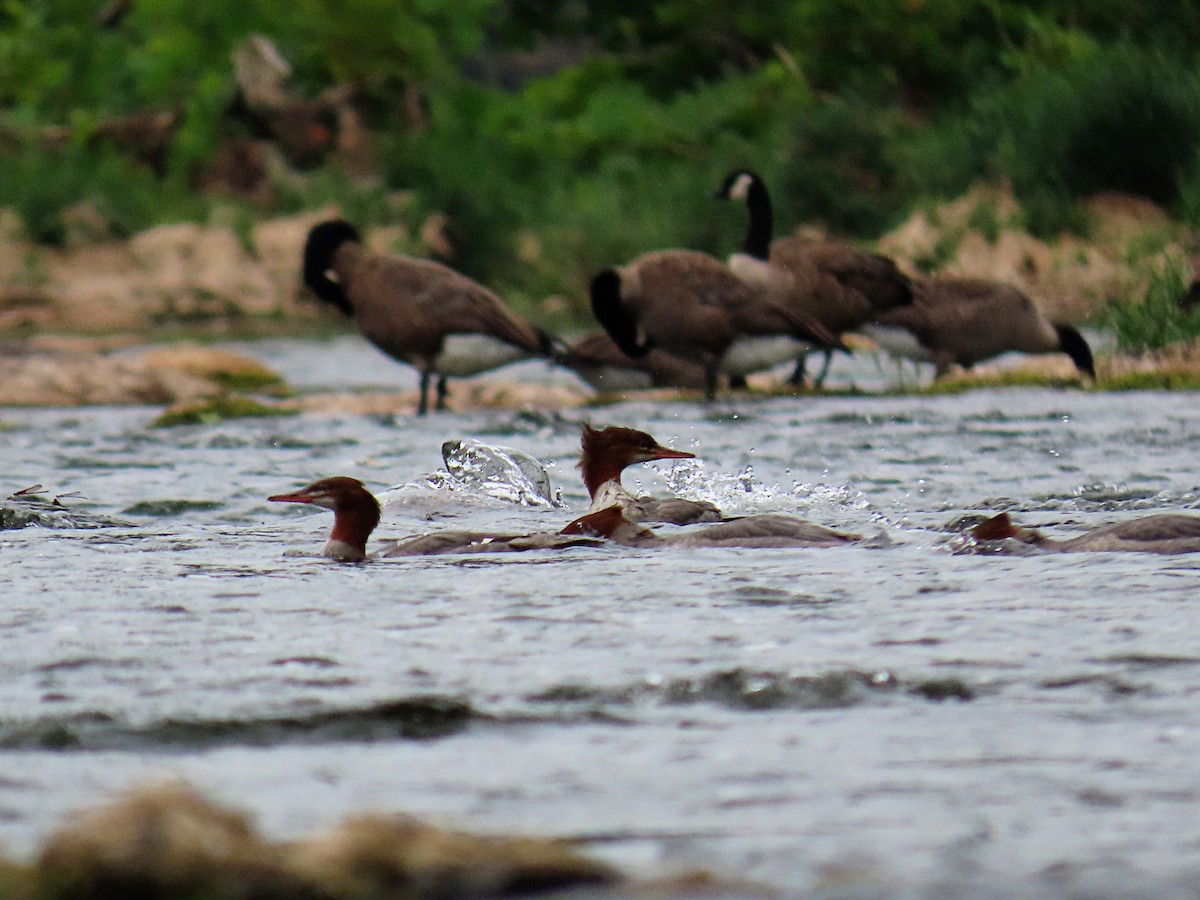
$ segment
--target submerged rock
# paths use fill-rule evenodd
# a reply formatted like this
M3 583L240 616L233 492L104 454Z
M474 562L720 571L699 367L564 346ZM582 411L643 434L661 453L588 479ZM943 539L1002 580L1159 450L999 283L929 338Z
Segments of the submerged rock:
M170 784L140 789L106 806L79 814L49 837L37 860L44 896L66 900L104 900L117 897L160 898L259 898L312 897L282 865L283 853L260 838L245 815L215 805L185 785Z
M155 405L196 401L231 391L282 387L282 378L255 360L230 351L185 344L169 347L158 347L138 352L104 353L81 344L46 346L16 342L0 345L0 406Z
M327 835L301 843L292 849L291 865L328 897L497 897L616 882L618 875L612 867L584 856L564 841L538 838L481 836L440 829L406 817L363 815L350 818Z
M76 815L47 839L36 861L36 883L26 893L51 900L108 900L113 897L152 900L350 900L397 898L497 897L616 883L621 876L611 866L584 856L568 842L556 839L475 835L442 829L402 816L362 815L350 817L327 834L289 845L271 843L260 836L246 815L212 803L185 784L173 783L138 789L107 805Z

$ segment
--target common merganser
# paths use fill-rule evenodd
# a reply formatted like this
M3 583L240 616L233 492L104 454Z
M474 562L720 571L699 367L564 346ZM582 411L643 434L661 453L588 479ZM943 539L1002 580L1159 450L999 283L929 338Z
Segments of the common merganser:
M977 541L996 541L1010 538L1052 552L1096 552L1121 551L1169 554L1200 552L1200 516L1180 514L1157 514L1100 527L1066 540L1055 540L1044 536L1041 532L1015 525L1007 513L1001 513L973 528L971 533Z
M550 356L557 351L555 339L518 316L494 292L450 268L432 260L373 253L363 248L357 229L342 220L330 220L311 229L304 252L303 272L305 284L320 298L354 320L363 336L386 354L416 367L420 373L419 415L427 413L430 380L437 375L436 409L445 409L448 377L470 376L532 356Z
M627 546L646 547L665 545L690 548L705 547L781 548L798 547L829 547L847 545L863 540L861 536L837 531L803 520L776 514L752 515L673 534L663 535L642 527L629 519L621 505L613 505L580 517L564 528L562 534L601 537Z
M581 457L578 465L592 502L590 509L595 511L617 504L635 522L660 522L681 525L699 522L716 522L723 518L720 510L711 503L677 498L656 499L648 497L634 497L621 485L621 474L626 467L638 463L664 459L693 459L695 454L662 446L648 433L629 428L616 426L596 429L585 423L581 435Z
M358 480L343 475L317 481L298 491L267 497L269 501L309 504L332 510L334 514L333 530L321 553L325 556L342 562L359 562L368 558L365 547L380 518L380 507L376 497ZM599 543L599 537L578 533L538 533L519 535L466 531L443 531L390 542L383 549L373 554L373 558L460 553L516 552L539 549L558 549Z
M621 267L602 270L593 278L590 291L593 314L625 354L639 359L655 346L702 364L706 399L714 400L719 372L737 378L793 359L803 346L844 347L839 338L814 318L778 300L767 288L741 280L723 261L702 252L687 250L666 250L643 254Z
M892 354L935 364L937 377L945 376L953 363L969 369L975 364L1009 351L1036 354L1061 352L1067 354L1080 372L1094 380L1096 376L1091 349L1076 327L1050 322L1027 295L1012 285L983 279L959 277L941 277L918 280L914 285L914 303L879 314L875 322L862 326L861 331Z
M715 195L720 199L745 201L749 218L741 252L729 256L730 270L751 284L764 284L838 336L874 319L881 312L913 302L911 282L889 258L865 251L845 242L790 236L773 240L773 212L769 194L761 176L750 170L736 170L728 174ZM800 357L790 381L798 386L804 379L804 356ZM826 349L824 366L814 383L821 386L832 360L832 349Z

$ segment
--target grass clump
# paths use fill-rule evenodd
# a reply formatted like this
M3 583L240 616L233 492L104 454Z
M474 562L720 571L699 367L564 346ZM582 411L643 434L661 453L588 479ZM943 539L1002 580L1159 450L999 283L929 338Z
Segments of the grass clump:
M297 415L299 411L265 404L248 397L233 395L227 395L200 402L173 407L165 411L154 420L152 427L173 427L183 425L209 425L232 419L277 417Z
M1109 306L1104 317L1104 324L1113 331L1119 351L1138 354L1182 342L1189 342L1200 336L1200 307L1183 305L1181 302L1189 292L1190 270L1185 262L1177 258L1168 258L1162 267L1152 271L1145 293L1139 298L1116 301Z

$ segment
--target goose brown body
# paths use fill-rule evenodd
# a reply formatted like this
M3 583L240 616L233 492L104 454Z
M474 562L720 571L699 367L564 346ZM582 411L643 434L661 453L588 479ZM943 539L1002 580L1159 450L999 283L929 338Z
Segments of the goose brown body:
M934 362L940 376L954 363L967 368L1009 351L1034 354L1063 352L1069 355L1079 371L1094 379L1095 369L1090 347L1076 328L1050 322L1029 296L1012 285L983 279L956 277L920 279L914 286L914 303L880 315L875 324L862 330L885 347L914 358ZM902 332L901 343L896 342L895 330Z
M427 412L429 379L438 376L437 408L445 408L446 378L469 376L530 356L551 354L555 341L514 312L491 290L439 262L398 255L376 253L364 248L354 227L342 221L329 221L312 228L305 247L304 280L317 296L353 319L364 338L392 357L415 366L422 375L419 413ZM474 336L476 341L450 345L453 336Z
M593 388L601 392L614 392L636 390L654 387L696 389L704 388L704 367L659 349L650 349L643 357L635 358L625 353L607 333L601 331L584 336L570 345L558 362L576 373Z
M618 268L604 270L593 279L590 292L594 314L622 351L636 358L656 346L704 367L706 392L710 400L715 393L717 372L740 376L778 362L777 354L762 362L751 353L729 353L741 340L743 349L756 339L773 338L782 347L794 342L822 346L841 346L839 338L810 316L779 301L766 286L749 283L738 277L723 261L704 253L688 250L666 250L647 253Z
M758 174L748 169L730 172L717 192L719 199L745 200L749 219L741 251L729 257L729 267L746 282L765 286L771 293L839 336L873 320L880 313L913 302L912 284L892 260L841 241L811 239L801 236L773 237L773 209L765 184ZM792 380L803 380L803 360Z

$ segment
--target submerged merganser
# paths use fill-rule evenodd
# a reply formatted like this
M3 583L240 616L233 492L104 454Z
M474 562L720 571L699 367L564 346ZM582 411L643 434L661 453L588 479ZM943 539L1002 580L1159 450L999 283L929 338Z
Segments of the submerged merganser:
M721 511L711 503L677 498L656 499L648 497L634 497L621 485L621 474L626 467L638 463L664 459L693 459L695 454L662 446L648 433L629 428L614 426L596 429L584 423L581 439L582 454L578 465L592 501L590 511L596 511L617 504L633 522L658 522L681 525L703 522L716 522L723 518Z
M1104 526L1067 540L1054 540L1033 529L1024 528L1014 524L1007 513L1001 513L973 528L971 534L977 541L996 541L1010 538L1052 552L1099 552L1118 551L1169 554L1200 552L1200 516L1180 514L1157 514Z
M338 476L320 480L292 493L270 496L269 501L309 504L332 510L334 514L333 530L322 551L323 555L338 561L359 562L369 558L366 549L368 539L380 521L380 505L372 493L358 479ZM599 537L582 533L538 533L519 535L464 531L443 531L393 541L371 556L375 558L456 553L515 552L538 549L556 549L600 543Z
M847 545L861 541L862 536L837 531L803 520L776 514L753 515L664 536L642 527L629 519L621 505L613 505L578 518L563 529L562 534L601 537L624 545L638 547L669 546L694 548L705 547L779 548L828 547Z

